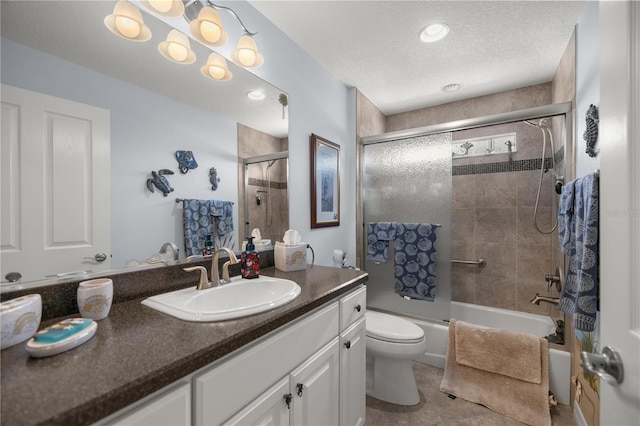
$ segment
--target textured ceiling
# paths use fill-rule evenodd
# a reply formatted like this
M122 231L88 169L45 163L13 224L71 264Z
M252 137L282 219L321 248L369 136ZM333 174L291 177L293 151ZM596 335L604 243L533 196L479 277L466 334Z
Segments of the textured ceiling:
M253 0L251 4L320 63L334 76L348 85L356 87L387 115L550 81L583 10L584 1L287 1ZM418 37L419 31L427 24L438 21L447 23L451 29L448 37L438 43L424 44ZM461 82L462 88L456 92L443 93L440 87L453 82Z

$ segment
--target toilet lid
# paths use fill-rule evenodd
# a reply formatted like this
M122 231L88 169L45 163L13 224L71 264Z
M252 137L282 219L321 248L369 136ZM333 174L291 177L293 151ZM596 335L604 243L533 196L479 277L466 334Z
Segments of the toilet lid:
M380 340L399 343L416 343L421 341L424 337L424 332L420 327L413 323L400 317L373 311L366 311L366 334L371 337Z

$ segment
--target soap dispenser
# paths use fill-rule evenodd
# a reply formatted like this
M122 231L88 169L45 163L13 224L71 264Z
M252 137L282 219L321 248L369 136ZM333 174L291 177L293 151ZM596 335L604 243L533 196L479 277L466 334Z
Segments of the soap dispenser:
M255 250L255 246L253 242L253 237L248 237L245 251L242 252L241 257L241 272L242 278L251 279L255 278L259 278L259 253Z

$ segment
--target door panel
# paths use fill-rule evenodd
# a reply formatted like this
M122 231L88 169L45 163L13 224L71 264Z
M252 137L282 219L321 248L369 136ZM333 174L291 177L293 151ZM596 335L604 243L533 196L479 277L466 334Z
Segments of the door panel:
M19 272L22 276L21 282L36 280L61 272L110 270L110 111L91 106L2 85L2 240L1 255L3 283L8 272ZM107 259L102 262L94 260L96 253L107 253Z
M625 425L638 424L640 417L640 287L640 268L638 261L640 254L640 174L637 169L640 162L640 125L637 118L640 105L640 89L637 76L640 71L640 5L636 2L600 2L600 38L601 102L599 106L600 132L598 141L601 151L600 196L600 249L601 347L610 347L618 351L623 364L624 376L621 383L608 384L605 380L600 380L601 414L600 423L604 425Z

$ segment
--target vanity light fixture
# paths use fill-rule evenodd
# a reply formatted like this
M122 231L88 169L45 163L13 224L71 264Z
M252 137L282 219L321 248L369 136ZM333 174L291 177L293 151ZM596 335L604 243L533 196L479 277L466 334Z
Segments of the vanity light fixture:
M174 29L169 32L165 41L161 42L157 48L164 57L176 63L183 64L191 64L195 62L196 56L191 47L187 36Z
M428 25L420 31L420 37L421 40L426 43L430 43L438 41L442 39L447 35L449 31L449 26L446 24L441 22L437 22Z
M204 44L211 46L222 46L228 42L228 34L223 28L220 16L216 10L208 6L206 6L201 8L196 18L190 22L189 27L192 34L195 38Z
M151 39L151 31L144 23L141 12L137 7L125 0L119 0L114 7L113 13L105 18L104 23L109 30L120 37L130 40L141 42Z
M221 81L226 81L232 79L232 73L229 71L226 59L217 53L214 52L209 55L206 65L201 68L201 73L205 76L211 79Z
M185 10L184 4L182 0L141 0L141 2L144 6L153 11L157 14L166 17L176 17L180 16L184 14Z
M245 68L255 68L259 67L264 63L264 59L262 55L258 50L254 39L249 35L243 35L239 40L236 48L232 53L231 58L234 63Z
M447 92L453 92L458 90L463 86L461 85L463 84L455 82L457 83L451 83L446 85L441 88L442 91Z
M185 4L185 10L184 17L190 22L189 26L190 30L194 37L203 43L210 46L221 46L227 43L228 39L228 35L223 27L218 10L226 10L238 21L244 34L240 38L235 49L232 54L232 61L238 65L245 68L256 68L260 66L264 63L264 58L258 49L255 41L253 38L257 33L251 32L245 27L240 18L232 9L225 6L216 5L209 0L196 1L190 0L183 0Z

